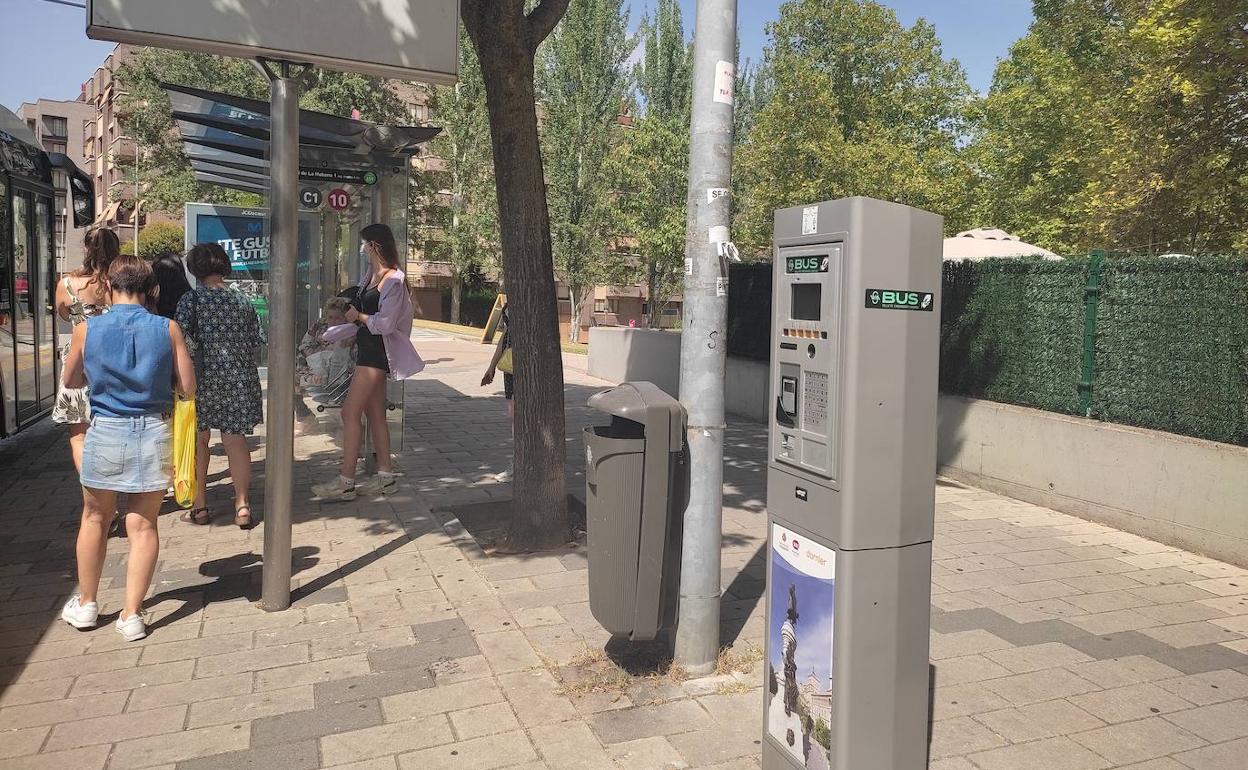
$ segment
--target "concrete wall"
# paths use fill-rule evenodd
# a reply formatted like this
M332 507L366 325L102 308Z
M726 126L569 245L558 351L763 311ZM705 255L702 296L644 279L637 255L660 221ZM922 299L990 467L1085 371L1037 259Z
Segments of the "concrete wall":
M970 484L1244 566L1248 568L1248 448L955 396L939 397L938 463L941 474ZM591 329L588 374L609 381L650 380L671 394L678 394L679 334L643 329L597 329ZM766 422L768 366L762 362L729 358L725 395L727 412L759 422Z
M612 382L637 381L651 381L672 396L679 396L679 382L680 336L678 332L622 327L594 327L589 330L589 375ZM757 422L765 422L768 378L768 365L764 362L729 357L726 366L725 408L727 412Z
M1248 448L984 401L950 396L941 396L938 456L942 473L970 484L1248 567Z

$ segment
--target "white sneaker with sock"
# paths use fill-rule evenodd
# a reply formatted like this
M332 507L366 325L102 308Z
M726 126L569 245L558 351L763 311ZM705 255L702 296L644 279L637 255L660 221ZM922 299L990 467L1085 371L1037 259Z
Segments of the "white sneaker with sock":
M75 595L64 605L61 615L62 619L72 626L80 630L94 628L97 624L99 610L96 602L82 604L80 595Z
M391 494L397 490L397 479L394 473L379 472L365 481L357 484L355 488L358 493L368 496L386 495Z
M338 475L331 480L311 487L312 492L323 501L350 501L355 499L357 493L355 482Z
M119 617L115 624L115 628L125 641L136 641L144 638L147 634L144 619L140 613L136 613L126 618Z

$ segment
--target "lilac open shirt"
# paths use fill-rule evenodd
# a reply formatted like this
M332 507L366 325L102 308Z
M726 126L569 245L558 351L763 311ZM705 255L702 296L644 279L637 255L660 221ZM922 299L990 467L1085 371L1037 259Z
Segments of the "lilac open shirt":
M404 274L400 271L395 271L381 283L379 310L367 318L366 325L371 332L382 337L390 371L389 378L395 380L405 379L422 371L425 365L410 339L413 322L413 309ZM371 281L371 270L361 282L361 288L367 287Z

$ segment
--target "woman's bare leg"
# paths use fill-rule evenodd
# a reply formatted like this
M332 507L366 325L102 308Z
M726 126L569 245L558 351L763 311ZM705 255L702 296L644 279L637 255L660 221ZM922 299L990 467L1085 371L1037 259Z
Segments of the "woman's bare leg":
M249 506L249 488L251 480L251 456L246 437L240 434L222 433L222 441L228 458L229 470L234 489L234 504L236 512L240 507Z
M159 552L159 538L157 528L157 517L165 494L164 490L157 492L127 495L128 509L126 524L130 548L128 559L124 609L121 618L127 618L139 612L152 580Z
M210 441L211 431L201 431L197 433L196 462L196 494L191 508L200 509L206 507L206 491L208 470L210 459Z
M103 564L106 553L108 528L116 510L117 492L83 487L84 506L76 546L77 567L79 588L82 604L96 601Z
M367 373L380 371L369 367L357 366L353 374L347 395L342 405L341 412L343 427L343 457L339 474L346 479L354 479L361 447L363 430L362 420L368 401L372 396L372 384Z
M72 457L76 471L80 473L83 448L85 442L85 438L89 425L88 423L75 423L68 426L69 443Z
M378 472L393 473L390 436L386 419L386 373L373 369L377 376L372 395L365 406L372 437Z

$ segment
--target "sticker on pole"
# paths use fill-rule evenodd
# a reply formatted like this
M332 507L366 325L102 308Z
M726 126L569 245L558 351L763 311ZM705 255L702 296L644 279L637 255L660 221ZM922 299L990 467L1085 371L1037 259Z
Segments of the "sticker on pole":
M706 190L707 198L707 203L711 204L720 198L727 197L730 191L725 188L709 188Z
M866 294L865 306L869 309L902 310L931 312L933 308L933 293L903 290L867 289Z
M350 207L351 201L350 194L345 190L341 188L335 188L325 197L330 208L336 211L343 211Z
M720 103L732 105L734 100L735 69L733 63L721 60L717 64L715 72L715 79L713 101Z
M818 230L818 206L810 206L804 208L802 214L802 235L816 234Z
M829 768L830 762L833 686L834 682L833 657L836 552L774 523L771 534L770 612L767 621L768 672L771 679L764 687L766 698L766 735L803 768Z
M728 293L728 278L720 276L716 278L716 297L725 297Z

